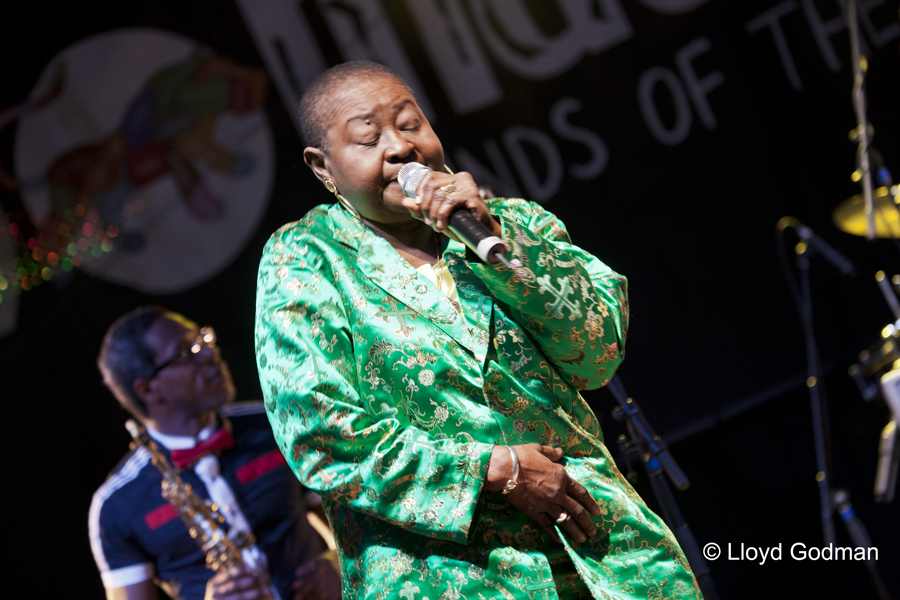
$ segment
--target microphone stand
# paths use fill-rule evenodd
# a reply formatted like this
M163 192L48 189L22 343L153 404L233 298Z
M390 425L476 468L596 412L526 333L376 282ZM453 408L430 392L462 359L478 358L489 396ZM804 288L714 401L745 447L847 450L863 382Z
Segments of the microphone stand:
M830 433L827 407L824 396L824 390L820 386L822 368L820 362L814 334L812 305L809 272L810 248L806 243L799 245L797 262L800 274L800 302L799 307L805 340L807 363L807 383L811 403L817 471L816 479L818 483L824 544L832 546L835 542L835 533L832 519L833 511L829 484L830 478Z
M711 576L709 569L698 544L679 509L666 477L682 492L689 486L689 480L670 453L666 444L660 436L655 433L633 398L628 396L618 376L613 376L607 387L620 405L612 412L617 421L626 423L631 440L620 438L620 447L630 464L629 453L639 451L649 476L650 484L660 506L663 519L669 526L683 550L706 600L719 600L719 595Z
M807 385L811 400L817 470L816 479L818 483L824 544L833 547L836 541L833 519L836 508L855 547L868 548L872 545L865 526L852 509L849 491L842 488L832 489L830 483L831 443L828 410L821 378L822 370L814 334L809 269L811 247L804 239L797 248L797 262L800 273L800 313L805 336L808 371ZM877 569L875 561L869 560L866 565L880 600L891 600L890 595Z

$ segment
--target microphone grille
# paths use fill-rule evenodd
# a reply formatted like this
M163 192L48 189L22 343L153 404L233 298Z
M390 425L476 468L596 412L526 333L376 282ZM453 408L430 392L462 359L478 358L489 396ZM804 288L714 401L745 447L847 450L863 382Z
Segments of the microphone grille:
M398 176L398 181L406 196L415 198L417 189L421 181L430 169L426 166L416 162L405 163L400 170Z

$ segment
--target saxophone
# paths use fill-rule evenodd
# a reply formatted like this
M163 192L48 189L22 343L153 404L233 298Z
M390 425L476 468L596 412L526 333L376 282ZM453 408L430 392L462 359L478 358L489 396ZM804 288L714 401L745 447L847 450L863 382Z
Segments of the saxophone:
M152 462L162 474L161 494L177 511L192 537L206 555L206 567L216 572L246 565L252 567L261 572L268 572L266 556L255 546L255 538L251 532L239 532L235 535L227 535L224 528L225 518L220 512L218 506L209 499L203 500L194 493L190 484L184 482L143 426L132 419L126 421L126 426L133 439L131 449L142 447L150 452ZM278 600L278 594L271 587L268 592L273 600Z

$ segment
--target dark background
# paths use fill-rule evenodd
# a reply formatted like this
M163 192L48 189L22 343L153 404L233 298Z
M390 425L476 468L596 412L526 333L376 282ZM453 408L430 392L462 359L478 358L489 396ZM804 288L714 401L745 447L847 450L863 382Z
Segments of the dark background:
M506 101L472 115L457 117L438 87L414 35L403 30L404 2L384 0L439 117L435 127L450 157L462 146L484 161L482 141L518 124L548 131L549 108L561 97L578 97L584 108L569 120L600 135L610 150L609 165L599 177L585 182L566 176L558 194L545 205L567 223L573 239L629 278L632 322L621 379L693 482L689 490L675 496L698 541L761 547L822 544L803 333L776 250L775 223L786 214L800 219L856 264L858 276L844 279L820 256L812 260L813 300L832 426L833 482L847 489L880 554L879 566L895 598L900 598L898 504L875 504L872 493L879 433L890 417L883 403L865 402L845 371L861 351L875 344L892 316L876 285L874 272L900 273L900 252L889 240L869 241L840 232L830 220L834 207L861 190L849 177L855 166L855 148L846 135L856 124L850 97L852 80L846 31L830 38L843 65L840 73L829 70L800 8L781 21L804 85L800 92L790 87L768 30L747 34L744 24L778 3L774 0L712 1L682 16L662 15L633 0L622 3L636 31L632 39L596 56L586 56L563 75L548 81L526 81L494 64ZM239 257L222 273L186 292L152 297L75 271L21 294L17 330L0 340L0 388L7 416L3 446L10 466L4 479L12 580L41 597L97 598L103 594L87 539L87 512L93 492L128 446L123 414L102 384L94 363L104 331L115 318L138 305L157 302L216 328L242 398L260 398L252 341L256 270L263 243L276 228L330 198L302 163L302 143L273 85L266 110L276 137L276 178L265 220ZM246 65L265 66L235 6L229 2L136 2L105 4L17 2L18 17L6 19L0 108L24 101L47 62L67 46L90 35L128 26L153 27L182 34ZM707 130L695 110L691 132L683 143L670 148L655 139L642 119L636 95L640 74L655 65L674 69L674 52L700 36L711 40L711 50L693 61L700 75L721 70L725 82L708 96L718 124ZM787 557L779 563L758 564L718 559L710 569L723 598L876 597L862 562L796 562ZM869 115L886 165L900 173L900 38L871 51L868 81ZM615 403L606 390L586 394L602 420L611 448L622 427L608 416ZM551 34L555 22L554 2L525 2ZM897 2L886 1L870 13L881 29L897 21ZM15 127L0 131L0 161L11 166ZM566 165L587 160L583 146L559 140ZM2 209L13 214L24 209L17 194L1 192ZM637 487L651 505L656 505L642 472ZM836 2L815 1L822 14L837 15ZM846 531L836 517L839 545L850 544Z

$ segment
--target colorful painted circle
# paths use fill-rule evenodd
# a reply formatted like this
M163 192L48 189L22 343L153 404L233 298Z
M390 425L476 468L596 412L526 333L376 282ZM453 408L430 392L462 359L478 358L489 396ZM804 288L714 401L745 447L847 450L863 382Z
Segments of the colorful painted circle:
M242 250L259 225L268 204L274 176L274 145L264 106L269 86L265 70L241 65L177 34L151 29L122 29L87 38L65 49L47 65L29 99L35 108L20 118L15 143L16 172L30 219L38 226L45 254L55 251L95 277L150 293L166 294L189 290L225 269Z

